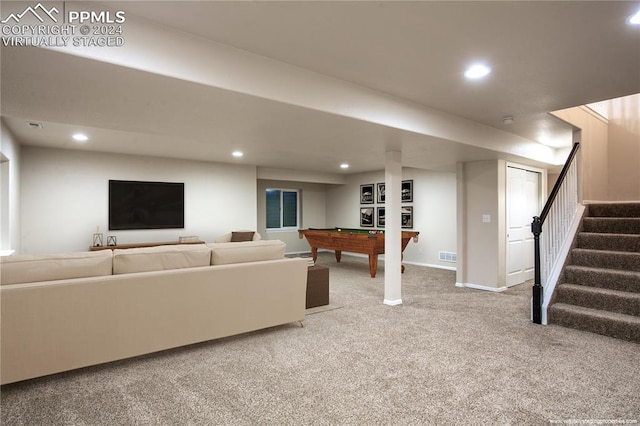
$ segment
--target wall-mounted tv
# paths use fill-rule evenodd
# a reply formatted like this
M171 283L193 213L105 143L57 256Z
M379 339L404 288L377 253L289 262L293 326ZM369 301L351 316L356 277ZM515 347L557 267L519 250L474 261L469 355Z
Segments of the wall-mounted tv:
M154 182L114 180L109 180L109 230L159 229L172 228L184 228L184 183Z

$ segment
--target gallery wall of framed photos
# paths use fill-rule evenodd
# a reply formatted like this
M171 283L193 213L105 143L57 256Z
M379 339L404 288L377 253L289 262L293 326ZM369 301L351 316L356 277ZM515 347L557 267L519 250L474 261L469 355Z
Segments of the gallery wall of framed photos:
M360 185L360 226L365 228L369 227L384 228L386 215L385 206L385 200L386 194L384 182L373 184L364 184ZM413 205L406 205L413 202L413 180L403 180L401 184L401 212L402 228L408 229L413 228Z

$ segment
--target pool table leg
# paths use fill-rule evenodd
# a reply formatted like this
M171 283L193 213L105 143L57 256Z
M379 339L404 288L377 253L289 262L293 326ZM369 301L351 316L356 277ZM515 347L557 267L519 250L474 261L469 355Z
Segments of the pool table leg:
M338 250L335 250L335 257L337 262L339 263L341 260L341 254L342 252Z
M378 255L376 254L369 254L369 258L370 276L373 278L375 278L377 270L378 259Z
M317 255L318 249L317 247L311 247L312 258L314 262L315 263L317 259Z

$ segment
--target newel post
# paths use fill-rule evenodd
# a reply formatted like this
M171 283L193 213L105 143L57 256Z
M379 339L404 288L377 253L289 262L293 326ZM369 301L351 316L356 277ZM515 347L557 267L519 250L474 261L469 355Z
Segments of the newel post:
M540 245L540 235L542 231L542 223L540 217L535 216L531 225L531 230L534 236L534 276L533 295L532 312L533 322L537 324L542 324L542 308L543 288L541 284Z

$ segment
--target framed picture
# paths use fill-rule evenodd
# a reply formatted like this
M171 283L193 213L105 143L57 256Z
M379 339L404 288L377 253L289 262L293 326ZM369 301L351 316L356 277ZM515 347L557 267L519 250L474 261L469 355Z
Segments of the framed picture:
M360 203L363 204L373 204L374 202L374 184L364 184L366 185L361 185L360 194Z
M385 227L385 207L377 207L377 228L381 228Z
M401 214L402 228L413 228L413 207L411 206L402 206L401 209Z
M361 207L360 210L360 226L363 227L373 227L374 223L374 208L372 207ZM372 187L373 189L373 184Z
M413 202L413 180L404 180L401 184L401 202Z
M385 203L385 183L377 183L377 203Z

